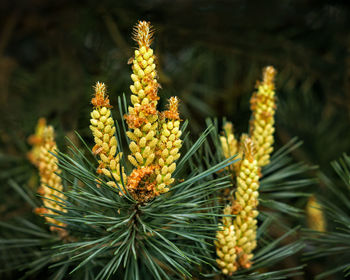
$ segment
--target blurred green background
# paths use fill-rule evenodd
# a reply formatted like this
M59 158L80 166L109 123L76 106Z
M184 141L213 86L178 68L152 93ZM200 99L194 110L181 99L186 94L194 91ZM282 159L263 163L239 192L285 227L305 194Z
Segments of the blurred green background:
M17 0L13 1L1 1L0 74L0 106L1 110L0 145L2 151L8 153L18 153L14 139L23 139L31 133L38 118L44 116L65 134L75 130L88 135L89 102L93 92L92 87L96 81L107 82L113 105L122 93L129 94L131 68L126 64L135 44L130 37L133 26L137 20L150 20L155 27L156 35L154 46L158 59L159 78L162 85L161 96L166 97L176 94L183 100L181 108L184 118L191 118L191 128L196 134L205 128L204 118L209 116L226 117L234 122L239 131L247 130L249 114L248 102L257 80L261 78L261 68L272 63L278 70L277 86L279 103L277 121L277 140L283 143L293 136L297 136L306 142L299 156L323 166L349 148L349 129L350 83L349 33L349 12L347 1L234 1L73 1Z
M163 88L160 92L163 105L166 98L176 94L181 100L181 112L184 119L190 118L190 128L194 136L205 130L205 117L226 118L234 122L238 132L247 131L250 113L249 99L265 65L273 65L278 69L277 83L278 109L276 119L276 147L281 146L295 136L304 141L304 145L294 153L296 159L318 165L325 174L330 172L329 161L338 158L344 152L350 152L350 66L349 45L350 11L348 1L246 1L242 0L222 1L196 1L184 0L162 1L114 1L110 0L88 1L3 0L0 4L0 178L2 185L0 200L0 215L5 221L21 212L31 212L29 205L19 210L16 196L8 186L8 179L16 177L17 182L27 182L35 169L28 164L25 155L29 148L26 139L33 131L39 117L46 117L57 130L59 147L64 150L64 135L74 137L74 129L88 140L92 140L88 129L90 105L94 82L99 81L107 83L112 105L117 105L117 97L124 93L128 96L131 70L127 62L132 55L135 44L131 38L132 28L138 20L151 21L155 28L154 50L158 58L159 80Z

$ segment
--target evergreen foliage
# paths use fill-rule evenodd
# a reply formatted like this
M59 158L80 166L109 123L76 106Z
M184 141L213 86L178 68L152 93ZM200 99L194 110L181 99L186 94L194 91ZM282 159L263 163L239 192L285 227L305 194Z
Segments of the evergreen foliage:
M1 2L0 63L0 251L0 279L292 279L343 279L350 276L348 245L350 161L348 154L331 164L338 177L334 177L328 162L349 149L349 110L348 8L345 3L335 1L293 3L287 2L252 4L240 0L229 3L206 1L140 2L88 1L84 4L65 0L54 3L38 1ZM237 192L236 176L231 167L239 166L245 155L239 148L240 137L236 139L237 151L227 155L222 146L223 129L228 119L235 124L233 136L252 130L251 122L262 117L255 115L247 127L250 112L247 105L262 67L271 63L279 70L276 79L277 96L275 120L268 120L276 130L272 140L266 129L260 149L269 138L268 164L262 166L260 174L256 242L249 265L239 265L232 275L224 275L217 262L216 241L224 220L236 220L237 213L224 214ZM134 130L130 123L137 114L130 110L142 95L134 88L130 102L130 93L119 95L130 85L130 70L126 63L131 56L136 59L130 34L134 23L139 18L151 19L157 35L154 61L158 69L155 75L162 89L157 107L167 110L166 99L174 95L180 99L178 116L174 118L165 117L156 132L160 132L165 122L178 123L182 141L176 166L163 174L158 170L151 176L158 188L142 202L130 186L129 175L134 174L136 178L149 167L131 163L129 159L140 151L131 142L141 145L139 139L132 139ZM112 154L115 145L117 162L114 166L113 159L104 160L93 129L88 128L91 109L92 86L98 80L107 82L115 131L110 133L116 140L105 155ZM48 161L58 162L57 169L46 181L41 179L29 146L35 123L43 115L55 129L58 148L46 154ZM63 184L46 184L52 178ZM260 133L256 133L254 142L259 142ZM162 156L155 153L156 165ZM165 139L160 145L164 151Z
M94 279L107 279L116 275L125 279L145 279L145 275L150 279L167 279L190 278L194 274L210 277L211 273L206 267L217 272L213 276L222 274L214 267L213 245L223 207L222 192L231 188L232 183L225 170L234 163L234 155L225 159L219 147L213 153L206 140L211 135L213 141L218 142L217 130L213 124L208 124L208 129L192 144L188 133L184 139L187 150L180 159L173 176L175 183L168 192L146 199L142 196L130 194L136 185L130 190L131 166L126 161L121 152L124 143L128 143L135 158L128 159L132 165L145 164L152 161L138 159L130 141L126 136L133 139L126 129L126 123L136 131L135 126L131 126L129 117L117 124L111 133L116 133L109 146L102 143L106 138L108 143L111 136L106 137L102 134L105 129L100 124L103 114L106 120L110 115L108 98L103 85L97 84L93 103L96 109L92 114L92 128L95 138L96 146L91 150L86 142L78 135L84 149L77 147L72 141L68 154L57 151L52 128L44 126L42 134L39 123L36 136L42 144L37 161L32 159L35 154L33 149L30 159L39 167L42 183L41 190L46 208L39 212L46 217L51 233L24 219L19 222L27 224L28 229L22 229L23 225L1 224L4 229L16 229L19 238L10 238L5 235L1 240L1 250L8 255L9 269L22 268L27 276L39 273L41 269L50 269L56 279L64 279L67 273L79 278L81 273ZM278 248L279 243L295 233L296 229L289 230L282 236L273 241L266 239L267 229L274 219L266 215L262 217L260 230L258 233L260 249L254 257L253 264L239 271L233 277L260 279L266 278L275 279L298 274L301 267L290 268L263 273L257 273L257 269L270 266L284 258L296 253L304 246L299 240ZM272 156L268 179L270 190L279 180L307 171L306 166L293 167L289 172L284 169L288 160L285 156L293 146L293 142L278 153L275 160ZM287 208L296 214L299 210L267 197L262 201L264 206L280 211ZM24 191L17 184L12 183L25 200L36 206L36 202L32 198L31 190ZM108 153L113 158L117 155L119 170L111 169L111 160L107 159ZM124 115L127 104L124 96L119 102L120 115ZM163 114L177 117L177 108L170 103L169 110ZM129 114L135 114L139 102L137 97L131 98L135 109L129 109ZM18 258L10 252L14 248L19 251L22 257ZM142 50L143 42L140 46L140 53L147 55L147 50ZM301 186L290 180L289 186ZM311 182L305 179L301 185L306 185ZM142 77L143 71L133 69ZM106 150L106 155L95 150ZM144 182L141 176L142 184L148 184L148 178ZM148 122L154 122L153 115ZM54 234L60 228L59 235ZM153 137L160 137L157 132ZM99 166L95 173L97 162ZM114 171L118 176L112 175Z
M311 246L306 255L308 260L316 258L327 258L327 268L324 272L317 275L316 279L323 279L331 275L336 274L344 278L350 275L349 235L350 213L349 195L350 187L350 158L346 153L337 161L333 161L331 165L340 179L332 179L321 173L320 178L327 188L328 192L318 196L321 206L326 217L327 225L326 231L323 232L310 230L306 232L307 240Z

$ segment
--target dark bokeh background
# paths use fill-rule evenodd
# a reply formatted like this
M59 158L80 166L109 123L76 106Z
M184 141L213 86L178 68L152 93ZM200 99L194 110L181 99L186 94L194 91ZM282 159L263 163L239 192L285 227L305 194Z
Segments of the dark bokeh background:
M344 152L350 152L350 66L349 45L350 13L348 1L246 1L242 0L222 1L193 1L187 0L159 1L116 1L108 0L92 1L2 0L0 4L0 159L5 165L0 172L0 179L5 183L10 176L26 179L25 154L28 148L25 138L32 133L38 117L46 117L57 129L60 148L64 149L64 135L72 136L75 129L89 141L89 104L93 91L92 87L97 80L107 83L112 103L116 105L118 95L129 93L131 67L127 63L135 45L130 35L137 20L151 21L157 31L154 46L158 59L159 80L163 88L160 93L163 99L175 94L182 99L181 109L183 118L191 118L190 127L194 136L204 130L206 117L226 118L233 121L239 133L247 130L249 115L249 99L264 66L272 64L278 69L277 85L278 103L276 146L280 146L296 135L305 143L294 155L296 159L319 165L322 172L329 172L329 161L337 158ZM6 218L15 215L10 210L17 207L2 196L0 214Z
M81 133L87 132L89 103L92 93L92 85L99 80L107 83L113 104L121 93L129 94L130 70L126 60L131 56L134 43L130 37L132 27L138 19L151 20L156 30L155 50L158 56L160 79L163 89L160 93L165 97L175 94L181 97L183 116L191 118L191 129L198 134L205 126L203 118L210 116L223 117L233 120L239 130L246 130L249 113L248 100L263 66L273 64L279 71L277 82L280 105L278 111L278 139L282 143L295 134L305 141L303 156L308 160L325 166L342 152L348 150L349 120L350 93L349 88L349 10L346 1L248 1L145 1L71 1L18 0L0 2L1 11L0 64L1 148L8 152L13 143L13 137L24 138L31 132L38 117L44 116L66 133L76 129Z

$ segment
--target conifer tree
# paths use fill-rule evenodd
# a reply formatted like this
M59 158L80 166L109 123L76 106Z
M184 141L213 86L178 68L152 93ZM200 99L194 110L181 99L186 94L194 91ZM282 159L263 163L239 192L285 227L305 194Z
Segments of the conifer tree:
M286 189L292 190L312 184L312 180L300 180L300 175L311 169L304 164L292 164L286 156L300 144L294 139L279 151L272 153L273 149L274 117L276 108L274 79L277 71L271 66L264 68L262 81L257 83L257 91L252 95L251 100L252 117L250 123L249 134L243 133L239 138L234 134L232 122L224 122L223 131L220 136L214 133L212 137L216 151L215 157L219 160L237 154L241 159L218 174L222 175L229 175L233 186L222 193L222 200L226 206L223 212L224 216L219 224L219 231L217 231L217 239L214 243L216 247L217 264L222 274L230 276L234 279L258 279L266 277L273 279L276 275L299 273L295 271L272 271L266 274L254 275L253 271L260 267L260 260L261 252L266 252L264 247L258 244L264 244L263 238L269 234L268 225L273 220L276 224L281 218L279 212L297 216L301 215L301 210L287 204L289 195ZM303 243L288 244L292 247L301 249ZM208 120L208 124L213 124L217 126L217 121ZM265 263L265 268L275 262L271 259L269 264ZM259 225L264 228L264 232L259 231ZM266 246L271 250L276 244ZM287 250L286 246L276 250ZM289 174L288 169L294 170ZM263 211L258 210L262 205ZM233 218L225 217L230 214ZM274 197L279 197L278 201ZM291 234L292 230L287 234Z
M219 136L217 122L208 120L208 128L193 143L186 128L191 122L181 120L179 109L180 103L177 97L171 97L165 110L159 111L159 84L157 80L156 60L151 44L153 40L153 30L149 22L140 21L136 24L133 36L138 45L130 61L132 65L130 104L124 95L118 97L118 106L113 108L109 102L118 96L108 91L104 83L97 82L94 88L90 126L94 144L91 148L78 133L79 145L70 142L67 154L59 151L55 142L53 128L40 121L35 135L30 142L34 145L30 159L39 170L40 179L39 198L34 196L34 190L13 184L15 188L40 216L33 220L25 219L10 223L0 222L3 232L0 241L1 254L7 256L6 269L11 270L22 270L25 277L35 277L45 274L54 279L158 279L278 279L300 274L300 266L278 269L271 268L278 262L298 252L303 248L303 242L295 239L297 228L287 229L283 235L273 238L269 236L269 226L277 221L274 214L287 212L292 215L301 215L299 209L288 204L289 195L284 188L292 191L310 185L313 181L305 178L305 172L311 169L302 163L293 163L288 154L299 145L295 140L273 153L274 112L275 108L274 89L274 67L265 68L262 81L252 99L253 117L249 134L243 134L238 143L229 124L224 125L225 136ZM120 122L114 122L113 113L124 117ZM260 204L266 209L257 209Z

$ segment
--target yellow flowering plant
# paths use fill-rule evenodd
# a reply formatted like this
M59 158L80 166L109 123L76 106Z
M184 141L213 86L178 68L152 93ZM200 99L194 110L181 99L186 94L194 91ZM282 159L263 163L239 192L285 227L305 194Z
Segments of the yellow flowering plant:
M194 143L188 138L182 139L184 130L188 122L181 119L180 109L181 103L177 97L171 97L164 109L160 110L158 102L160 85L157 80L156 58L151 45L153 38L153 30L149 22L140 21L135 25L133 37L138 46L130 60L132 67L129 105L125 97L119 97L117 106L112 107L114 96L103 82L96 82L91 102L90 130L94 144L90 146L78 135L81 141L81 147L77 147L72 141L68 154L58 151L53 136L53 127L44 127L40 144L41 153L37 161L41 180L39 192L44 204L34 212L44 216L50 227L51 234L31 237L39 246L29 254L35 259L35 254L45 259L43 267L52 265L65 273L71 272L77 280L83 274L95 279L108 279L113 275L127 279L174 279L191 277L195 265L206 262L210 256L209 241L217 231L217 225L213 219L216 214L212 204L220 190L228 188L230 183L226 178L216 178L214 173L234 163L233 156L205 169L195 169L192 164L214 126L209 126ZM48 239L55 239L55 249L42 251L43 246ZM112 117L116 114L123 117L118 122ZM33 264L29 261L26 266L30 272ZM29 249L32 244L26 243Z
M288 257L303 248L301 241L278 247L283 238L270 242L260 231L276 220L257 208L259 204L278 210L289 205L275 202L273 196L265 195L262 191L273 191L283 197L284 192L276 192L276 185L283 186L280 179L288 177L289 188L305 186L310 181L296 182L290 176L287 155L294 146L295 142L272 155L274 103L273 71L269 68L265 69L263 81L254 95L252 103L253 115L250 133L235 139L232 123L224 123L224 133L219 137L216 124L209 123L207 128L193 143L185 129L189 122L181 119L181 102L177 96L170 97L165 107L160 109L161 89L158 79L156 57L152 47L154 31L149 22L141 21L134 26L133 38L137 44L133 57L128 61L131 66L131 83L128 102L125 95L118 97L117 105L113 102L117 97L104 83L98 82L94 85L90 108L90 128L92 144L77 135L81 142L78 146L72 140L67 153L59 152L55 141L53 128L41 120L34 136L30 138L34 148L29 158L38 167L40 179L39 195L42 202L40 206L31 201L35 212L45 218L41 220L42 227L25 221L30 230L24 230L26 238L7 238L2 249L19 248L25 252L25 257L16 261L18 267L24 268L29 278L42 269L53 269L52 279L140 279L147 280L204 279L273 279L298 274L299 267L270 272L260 271L281 260L275 256ZM292 175L303 173L308 168L302 165L293 168ZM299 211L291 206L286 210L298 215ZM286 233L285 237L294 235L294 229ZM23 225L15 228L23 233ZM261 139L261 129L266 132ZM117 121L113 116L121 116Z
M93 153L98 156L99 165L96 172L100 174L103 174L109 178L114 179L122 187L122 178L126 176L120 166L120 160L122 156L122 153L117 153L117 139L115 135L116 130L113 119L111 116L111 106L106 92L106 88L104 84L98 82L95 87L95 94L91 102L94 108L91 114L91 121L90 129L94 137L95 146L91 149ZM114 181L107 182L112 186L117 186Z
M180 124L181 120L178 109L179 100L176 96L169 99L168 110L161 112L157 110L159 84L157 80L157 75L155 63L156 58L151 47L153 32L150 23L140 21L134 28L133 38L139 46L135 51L134 56L130 61L132 65L132 71L131 78L134 83L130 86L131 94L131 104L125 117L126 122L129 129L126 134L129 139L129 145L130 153L127 158L134 168L127 176L120 164L123 153L117 151L117 139L114 135L116 131L111 114L111 107L105 84L98 82L95 87L95 94L92 99L93 109L91 116L91 124L90 128L93 134L95 145L92 152L99 158L99 166L96 173L103 174L112 179L106 184L120 189L122 193L131 194L132 198L141 203L146 202L161 194L168 192L175 180L172 175L176 168L176 162L180 157L180 150L182 145Z
M301 163L292 163L289 154L301 144L295 138L273 154L275 114L276 108L275 85L275 77L277 72L272 65L264 68L262 81L257 83L257 90L253 94L250 100L252 114L250 122L249 133L236 134L232 122L224 121L221 134L212 133L213 142L217 149L212 159L214 163L223 158L228 158L234 156L240 159L217 174L231 178L232 186L221 193L221 201L223 218L218 220L218 229L214 243L216 250L216 261L219 275L224 275L233 279L249 279L250 275L263 266L265 271L268 266L272 266L276 259L267 264L262 256L266 251L265 247L267 243L263 236L268 236L268 227L271 223L282 224L283 220L281 214L286 214L296 217L302 216L302 210L290 205L291 191L314 183L313 179L299 180L311 167ZM270 251L288 250L293 247L291 254L301 249L304 244L298 242L278 248L278 242L274 242L270 245ZM258 277L262 279L268 275L283 273L270 271L272 272L260 273ZM283 238L294 235L297 229L290 229ZM218 121L207 120L208 125L213 124L218 129ZM308 195L305 193L298 193L294 197ZM264 232L260 232L259 225L263 226ZM264 210L258 209L260 204Z
M130 105L119 101L119 114L123 115L125 123L115 125L112 116L114 112L109 100L111 95L103 83L97 82L92 100L90 127L95 144L91 152L99 164L96 169L76 151L75 160L64 154L59 155L62 169L69 173L80 182L67 195L71 200L89 201L89 206L84 203L73 205L74 211L64 215L76 224L83 223L86 233L91 236L84 242L72 242L61 247L68 254L77 251L82 251L76 258L82 260L76 269L80 269L87 263L86 256L92 253L95 257L109 255L107 263L97 274L97 279L104 279L116 272L121 261L129 264L124 270L123 275L135 275L131 279L136 279L140 269L148 271L150 279L170 279L177 276L190 277L193 263L200 263L210 254L210 250L202 251L201 246L208 246L206 241L215 231L217 225L211 223L213 212L200 210L209 208L219 189L228 188L229 181L225 178L215 179L212 174L232 163L233 156L203 171L195 170L189 173L190 160L206 139L213 127L208 128L195 143L187 143L188 151L182 154L183 141L181 137L187 122L182 123L179 110L180 100L176 97L171 97L164 111L158 111L159 88L155 63L156 59L151 47L153 31L149 22L138 22L134 29L133 39L139 44L130 61L132 65ZM81 217L71 213L83 213L87 211L94 214ZM203 232L200 225L206 225L208 232ZM129 151L122 148L127 144ZM127 112L122 112L123 108L127 108ZM98 231L92 234L92 228ZM116 133L118 128L123 130Z
M275 99L275 89L274 80L276 71L272 66L268 66L263 71L263 81L257 83L257 90L250 99L252 113L252 117L250 121L250 130L249 135L243 133L238 143L235 137L232 123L226 122L223 127L223 134L220 138L223 156L226 158L237 154L242 160L237 163L233 164L231 171L233 177L236 181L236 189L232 196L232 214L236 214L233 222L237 245L235 248L237 258L233 264L236 269L239 267L247 269L251 267L251 261L253 257L253 251L256 247L257 243L257 217L259 213L257 209L259 193L259 177L262 176L261 172L261 168L270 162L270 155L273 150L272 145L274 141L273 135L274 129ZM223 270L223 274L227 274L227 270Z
M252 118L250 122L250 134L256 150L255 156L259 167L262 167L266 165L270 162L270 156L273 150L274 136L274 125L275 121L274 118L276 106L275 97L275 85L274 81L276 73L275 67L267 66L263 71L263 79L257 86L257 90L250 99L252 114Z
M58 167L58 162L57 158L54 154L57 150L57 146L54 137L54 130L52 126L46 126L43 130L42 136L43 140L40 149L38 160L37 160L40 179L40 186L38 193L42 196L44 207L36 208L35 212L39 214L44 214L55 215L54 211L61 212L67 212L62 206L62 199L64 199L62 180L60 176L61 171ZM53 224L49 229L53 231L58 231L62 236L66 235L65 228L65 224L54 218L49 216L44 216L48 223Z

